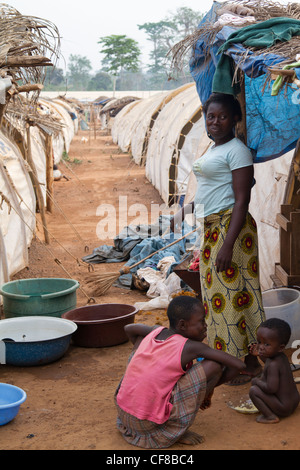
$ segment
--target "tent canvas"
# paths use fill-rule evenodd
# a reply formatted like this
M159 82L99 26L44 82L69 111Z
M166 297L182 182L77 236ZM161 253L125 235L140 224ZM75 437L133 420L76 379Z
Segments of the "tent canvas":
M137 125L136 121L132 119L128 119L128 113L132 111L137 107L141 105L142 101L134 101L125 106L118 114L114 119L112 126L111 133L114 143L117 143L123 152L127 152L130 147L131 136L132 130Z
M178 144L181 136L181 132L184 127L191 119L197 110L201 109L201 104L198 97L196 87L192 85L178 94L168 103L162 109L153 126L149 142L146 158L146 176L149 180L159 192L164 202L169 205L170 195L169 185L170 183L170 166L172 162L173 153L178 151Z
M137 123L137 125L134 129L131 138L131 151L134 161L138 164L142 163L144 159L148 143L146 142L149 140L151 133L151 129L159 112L163 108L166 97L170 94L167 92L163 92L165 93L160 93L143 100L140 104L138 110L141 114L142 118Z
M27 266L28 260L28 248L31 242L35 225L35 197L30 178L24 163L23 158L18 149L1 131L0 133L0 191L6 197L8 202L2 201L0 223L0 244L1 248L0 277L0 286L3 282L7 282L12 275Z

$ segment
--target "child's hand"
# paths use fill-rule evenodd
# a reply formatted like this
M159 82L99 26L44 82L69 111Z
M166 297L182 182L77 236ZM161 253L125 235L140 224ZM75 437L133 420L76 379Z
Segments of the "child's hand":
M258 385L259 381L260 380L256 377L254 377L251 381L251 385Z
M257 343L253 342L248 345L248 349L249 353L250 354L254 356L258 356L259 355L258 351L258 347Z

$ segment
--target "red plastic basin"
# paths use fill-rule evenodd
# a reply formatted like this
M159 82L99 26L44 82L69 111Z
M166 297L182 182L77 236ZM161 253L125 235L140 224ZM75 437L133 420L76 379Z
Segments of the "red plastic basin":
M77 308L67 312L62 315L63 318L73 321L78 327L72 338L73 343L78 346L90 348L96 348L114 346L127 342L128 338L124 330L125 325L129 324L134 322L135 315L138 311L134 306L125 304L103 304L91 305Z

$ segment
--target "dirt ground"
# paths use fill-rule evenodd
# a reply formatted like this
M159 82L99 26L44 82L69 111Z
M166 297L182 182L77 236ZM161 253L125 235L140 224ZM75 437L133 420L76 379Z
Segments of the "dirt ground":
M129 445L123 440L116 427L116 412L113 400L114 392L124 371L131 348L129 342L115 347L88 349L72 345L62 359L56 362L42 366L23 368L2 365L0 371L0 381L16 385L27 391L27 399L16 418L7 425L0 427L0 450L82 450L131 451L132 455L139 449ZM97 207L104 203L117 205L119 195L128 196L128 206L138 202L150 207L151 202L162 203L159 194L146 179L144 168L135 165L128 154L122 154L106 132L97 130L96 140L93 132L80 131L71 144L67 166L60 164L60 169L68 177L54 183L56 206L51 214L47 214L48 228L51 235L51 243L47 248L43 243L43 232L39 229L29 251L29 267L17 274L16 278L47 277L67 277L61 267L53 260L57 257L73 278L79 280L83 291L77 290L77 307L87 304L85 278L88 273L86 266L77 263L85 254L85 246L89 246L89 252L104 244L113 245L113 240L99 240L96 233L96 227L101 218L97 214ZM256 424L255 415L241 414L229 408L226 402L246 396L250 385L236 386L223 385L215 391L210 409L199 413L191 429L204 436L205 442L196 446L173 445L169 450L184 452L204 450L300 450L299 426L300 422L300 407L291 417L273 425ZM146 293L136 290L129 290L113 287L104 295L95 299L97 303L122 303L133 304L138 301L147 301ZM165 313L162 309L149 312L139 312L134 321L152 324L159 322L167 326ZM95 272L118 272L122 264L95 264ZM288 356L293 351L287 349ZM76 228L78 234L73 230L72 225ZM293 376L300 375L298 370ZM117 232L124 227L117 227ZM68 220L63 216L59 207Z

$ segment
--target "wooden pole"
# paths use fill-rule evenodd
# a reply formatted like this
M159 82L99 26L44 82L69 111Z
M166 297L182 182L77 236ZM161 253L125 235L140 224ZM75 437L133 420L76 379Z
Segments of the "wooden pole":
M96 141L96 115L94 105L93 106L93 113L94 129L94 138Z
M30 126L27 122L26 126L27 146L26 159L31 169L31 173L33 180L33 185L35 189L37 199L43 225L44 229L44 236L46 244L50 244L50 239L49 234L47 228L47 224L45 210L43 195L41 189L35 165L32 156L31 139L30 130Z
M27 84L19 86L16 88L16 92L18 93L27 92L27 93L33 91L42 91L45 85L37 83L35 84Z
M50 135L46 133L44 133L45 139L46 161L46 179L47 189L46 204L47 210L51 213L53 213L53 184L54 180L53 175L53 163L54 165L53 156L53 152L52 135Z
M27 56L23 55L25 56L9 56L6 58L4 66L7 67L26 67L47 66L51 66L53 65L50 60L49 58L43 56L37 55Z

